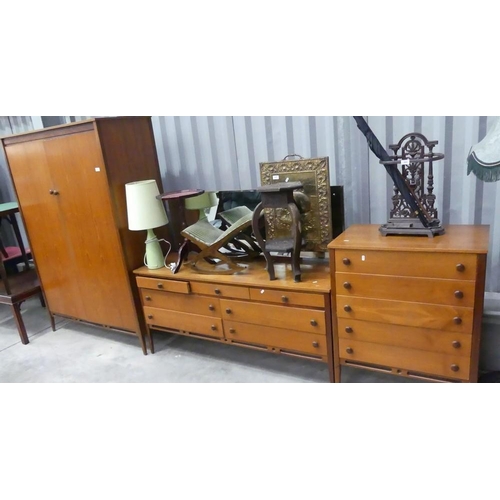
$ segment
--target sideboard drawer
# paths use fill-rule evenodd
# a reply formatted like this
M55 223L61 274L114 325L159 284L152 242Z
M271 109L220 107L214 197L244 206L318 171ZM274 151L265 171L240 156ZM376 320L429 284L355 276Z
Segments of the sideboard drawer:
M197 282L193 281L191 284L191 289L193 293L204 295L209 295L219 297L243 299L250 299L249 289L246 287L212 283Z
M335 266L337 272L390 275L397 276L408 276L463 280L475 280L477 269L477 255L471 254L424 253L407 251L389 251L339 249L335 250ZM411 244L411 238L407 239Z
M277 348L281 351L291 351L301 353L306 353L321 356L327 356L326 336L319 334L311 334L293 330L269 327L264 328L258 325L228 321L224 321L225 334L226 338L236 342L247 343L266 347L271 346Z
M144 313L146 321L149 325L201 334L213 337L224 338L222 322L220 318L213 318L205 316L150 307L144 307Z
M143 288L168 291L179 293L190 294L190 286L189 282L185 281L180 281L160 279L141 277L136 277L137 283L138 288Z
M384 300L343 296L337 296L337 317L392 324L403 325L458 332L472 334L473 308L405 302L392 300Z
M439 330L388 324L338 318L338 337L346 339L408 348L438 352L445 354L464 356L470 356L471 350L472 336L469 334Z
M186 312L215 317L220 317L220 312L219 299L191 294L186 295L177 293L145 289L140 289L143 306L165 309L172 311Z
M375 297L379 299L429 303L467 307L472 307L474 303L475 282L471 281L409 277L401 277L385 275L373 275L337 272L335 277L336 281L336 294L363 297Z
M454 379L461 379L466 380L469 378L470 358L465 356L440 354L435 352L415 350L393 346L343 339L339 339L339 355L341 359L381 366L388 366L425 374L432 374Z
M281 306L220 299L220 305L223 321L227 320L260 325L267 330L268 327L282 328L326 335L326 325L325 314L323 310L319 310L302 308L284 308Z
M323 295L319 294L305 293L281 290L275 290L267 288L250 288L250 300L273 303L278 303L285 306L301 306L323 308L325 307L325 303Z

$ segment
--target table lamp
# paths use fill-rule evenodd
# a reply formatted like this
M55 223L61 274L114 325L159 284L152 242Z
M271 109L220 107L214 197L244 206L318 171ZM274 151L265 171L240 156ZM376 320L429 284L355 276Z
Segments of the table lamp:
M159 241L152 229L163 226L169 222L162 201L156 198L160 194L155 180L144 180L125 184L127 205L128 226L130 230L134 231L147 230L146 248L144 260L144 264L150 269L156 269L161 268L165 265L163 253Z
M467 158L467 176L472 172L481 180L485 182L494 182L500 180L500 118L497 118L490 130L480 142L472 147Z
M206 210L218 204L218 199L215 192L205 192L195 197L185 198L185 208L189 210L199 210L199 221L207 218Z

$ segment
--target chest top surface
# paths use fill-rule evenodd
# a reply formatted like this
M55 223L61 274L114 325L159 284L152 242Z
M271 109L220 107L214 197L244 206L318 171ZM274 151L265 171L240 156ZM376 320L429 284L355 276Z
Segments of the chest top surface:
M352 225L328 245L328 249L351 249L420 252L453 253L453 252L486 254L488 250L489 226L485 225L450 225L445 227L445 233L431 238L427 236L399 235L382 235L379 230L379 225L369 224L371 225Z

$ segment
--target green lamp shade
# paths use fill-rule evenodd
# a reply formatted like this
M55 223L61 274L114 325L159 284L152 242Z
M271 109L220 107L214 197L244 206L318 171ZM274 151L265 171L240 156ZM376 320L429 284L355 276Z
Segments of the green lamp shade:
M214 206L218 203L218 199L215 192L204 192L203 194L185 199L185 208L191 210L199 210L207 208Z

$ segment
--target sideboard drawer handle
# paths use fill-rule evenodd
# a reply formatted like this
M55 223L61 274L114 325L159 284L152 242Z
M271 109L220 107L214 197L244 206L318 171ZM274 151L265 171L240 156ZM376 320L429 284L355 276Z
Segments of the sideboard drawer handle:
M310 322L311 325L313 326L317 326L318 324L316 320L312 319Z
M351 354L353 354L354 351L353 350L351 347L347 347L346 349L346 353Z
M149 319L153 319L153 315L150 314L146 317Z
M229 331L229 333L234 334L236 333L236 330L234 328L230 328Z
M459 317L454 317L453 319L454 323L458 325L462 323L462 319Z
M345 332L348 333L352 333L353 331L352 327L348 326L346 327L345 328Z
M151 301L151 296L145 296L145 300L147 301Z
M289 300L287 296L283 295L281 298L281 299L283 303L287 303Z
M462 291L458 290L454 292L455 297L459 299L462 299L464 295Z
M351 306L347 305L344 306L344 311L349 312L351 312L352 309Z
M214 311L215 310L215 306L211 304L208 306L208 308L210 311Z
M319 346L319 342L315 341L313 341L312 344L313 347L318 348Z
M163 284L161 283L157 283L157 288L162 289L163 288Z
M227 314L231 314L232 312L233 311L229 308L227 308L226 311Z
M220 289L215 289L214 292L215 290L215 294L220 295L221 293Z
M465 270L465 266L462 264L460 263L456 265L456 270L459 272L463 272Z
M351 284L348 282L344 282L343 285L344 288L349 290L350 288L351 290Z
M452 364L450 367L451 370L455 372L458 372L459 370L459 366L456 364Z
M452 341L452 346L455 348L459 348L461 347L461 343L460 342L455 340L456 341Z
M216 331L214 330L218 330L217 329L216 325L211 325L211 330Z
M342 263L343 261L343 264L347 266L351 264L351 262L349 258L343 258Z

